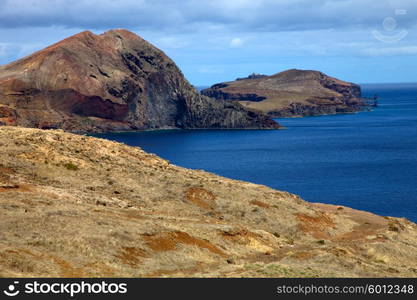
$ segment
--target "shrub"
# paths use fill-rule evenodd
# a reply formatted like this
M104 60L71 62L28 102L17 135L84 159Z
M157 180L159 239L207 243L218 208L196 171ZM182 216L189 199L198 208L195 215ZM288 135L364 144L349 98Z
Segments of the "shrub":
M64 166L66 169L75 171L79 169L78 166L70 162L71 163L68 163L64 164Z

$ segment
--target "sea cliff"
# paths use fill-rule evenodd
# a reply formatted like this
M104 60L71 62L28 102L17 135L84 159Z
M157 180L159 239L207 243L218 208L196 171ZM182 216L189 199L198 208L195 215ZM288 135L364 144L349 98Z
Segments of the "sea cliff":
M269 117L261 113L249 110L238 103L219 101L200 95L188 82L174 62L161 51L134 33L121 29L107 31L99 35L86 31L70 37L24 58L0 67L0 124L49 129L58 128L74 132L94 132L173 128L223 128L276 129L281 127Z

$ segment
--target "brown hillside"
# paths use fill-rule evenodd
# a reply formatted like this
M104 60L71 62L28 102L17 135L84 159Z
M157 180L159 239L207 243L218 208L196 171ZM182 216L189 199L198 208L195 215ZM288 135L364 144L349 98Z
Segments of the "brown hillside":
M0 276L9 277L53 276L66 277L161 277L165 276L208 277L358 277L417 277L417 225L404 219L384 217L344 207L309 203L292 194L245 182L228 179L205 172L180 168L154 155L146 153L140 149L104 140L56 131L49 131L2 126L0 133Z

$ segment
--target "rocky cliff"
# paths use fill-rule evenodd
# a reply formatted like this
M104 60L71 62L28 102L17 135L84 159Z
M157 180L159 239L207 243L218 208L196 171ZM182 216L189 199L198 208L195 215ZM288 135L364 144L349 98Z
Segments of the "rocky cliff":
M405 219L383 217L341 206L309 203L292 194L245 182L228 179L202 171L183 169L140 149L113 142L54 130L43 130L2 126L0 133L0 277L236 277L417 277L417 225Z
M313 115L330 114L345 112L352 112L362 110L373 104L361 97L361 91L360 86L333 78L317 71L299 70L293 69L270 76L250 76L245 79L239 79L235 81L216 84L209 88L202 91L201 94L220 100L227 100L240 103L246 107L266 113L273 117L309 116Z
M126 30L111 30L103 34L96 35L88 31L75 35L20 60L0 67L0 124L42 128L61 128L69 131L86 132L164 128L279 128L278 124L265 115L248 110L237 103L218 101L202 96L189 84L173 61L162 52L138 36Z

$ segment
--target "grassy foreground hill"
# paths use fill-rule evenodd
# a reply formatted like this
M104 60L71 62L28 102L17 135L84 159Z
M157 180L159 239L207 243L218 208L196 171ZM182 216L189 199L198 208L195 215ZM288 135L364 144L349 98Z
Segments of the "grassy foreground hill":
M383 217L345 207L305 202L295 195L259 185L224 178L207 172L182 168L140 149L105 140L67 133L57 130L48 131L15 127L0 127L0 277L56 276L61 277L243 277L417 277L417 225L405 219Z

